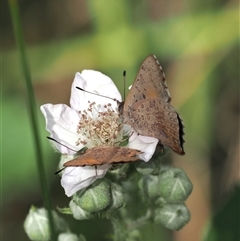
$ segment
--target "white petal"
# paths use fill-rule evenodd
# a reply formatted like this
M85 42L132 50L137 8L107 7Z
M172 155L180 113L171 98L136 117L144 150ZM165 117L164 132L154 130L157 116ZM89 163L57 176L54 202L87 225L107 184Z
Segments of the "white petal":
M78 111L82 111L87 109L89 105L88 102L87 98L86 100L86 95L87 93L76 88L77 87L79 87L83 89L86 89L87 83L86 81L81 74L82 73L77 72L75 75L74 81L73 81L71 89L70 106L74 109Z
M70 102L70 106L76 110L86 110L89 106L88 101L92 102L96 102L98 104L103 106L109 103L113 104L112 105L113 109L118 108L118 103L116 101L122 102L121 96L117 88L113 82L109 77L105 75L100 72L92 70L85 70L80 73L76 73L75 78L72 85ZM103 95L99 96L82 91L75 87L79 87L90 92L98 94ZM117 101L108 98L102 96L109 97L117 100Z
M107 171L111 166L112 165L104 164L106 165L97 166L96 168L91 166L79 167L68 167L64 169L63 176L62 174L61 184L65 191L65 194L69 197L71 196L78 191L89 186L90 185L95 181L100 178L104 177Z
M82 146L76 146L76 141L78 140L79 136L76 132L77 130L77 126L79 122L79 117L77 112L66 105L62 104L55 105L49 104L45 104L40 107L41 110L46 120L46 130L52 135L49 135L57 141L63 144L61 145L53 141L54 146L62 153L70 154L74 154L76 153L72 151L64 146L62 146L65 145L68 147L77 151L84 147Z
M158 139L151 137L144 136L138 135L135 131L129 139L129 142L127 146L134 149L141 150L143 153L139 156L141 160L143 160L146 162L148 162L152 157L155 151L156 147L158 143Z

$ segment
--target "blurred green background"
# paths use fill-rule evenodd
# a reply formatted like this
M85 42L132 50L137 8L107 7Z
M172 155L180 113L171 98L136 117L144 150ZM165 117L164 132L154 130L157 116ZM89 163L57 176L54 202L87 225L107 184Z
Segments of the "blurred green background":
M66 207L69 201L60 185L58 176L53 175L57 168L59 157L51 148L46 138L45 121L39 110L40 105L47 103L69 103L70 89L75 72L85 69L93 69L101 71L111 77L123 93L122 71L127 70L127 86L132 83L143 60L149 53L154 53L163 67L172 99L172 104L180 114L185 124L185 143L186 156L180 157L172 153L164 160L173 162L173 166L184 168L194 185L194 190L187 203L192 215L191 222L179 232L170 232L157 225L151 225L142 229L144 240L174 240L178 241L189 240L235 240L239 234L239 132L239 3L234 0L157 1L153 0L87 0L53 0L49 1L21 0L20 6L23 29L37 103L36 107L39 115L39 124L44 152L44 162L54 206ZM2 4L2 66L1 70L2 92L1 117L1 203L1 237L3 241L17 240L29 240L23 230L23 223L31 205L43 206L35 158L33 141L26 100L26 91L17 51L7 1ZM73 231L83 233L89 241L96 240L102 241L107 240L107 234L111 232L110 222L106 220L82 221L78 222L67 216L67 220L73 223Z

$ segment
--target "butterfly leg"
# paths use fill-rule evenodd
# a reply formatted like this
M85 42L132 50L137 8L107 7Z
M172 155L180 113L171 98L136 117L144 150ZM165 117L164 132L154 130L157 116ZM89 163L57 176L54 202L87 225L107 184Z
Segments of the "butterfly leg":
M97 166L95 166L95 171L96 177L98 175L97 168Z

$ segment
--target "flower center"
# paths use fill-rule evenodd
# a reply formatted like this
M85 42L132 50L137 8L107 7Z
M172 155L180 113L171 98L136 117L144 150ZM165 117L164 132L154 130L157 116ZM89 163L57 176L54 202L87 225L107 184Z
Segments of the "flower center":
M113 110L110 103L104 106L98 105L94 102L89 102L89 107L87 111L79 111L80 119L77 130L77 133L81 135L76 144L82 144L89 148L96 146L104 145L113 146L117 143L121 142L123 135L123 126L122 119L119 113Z

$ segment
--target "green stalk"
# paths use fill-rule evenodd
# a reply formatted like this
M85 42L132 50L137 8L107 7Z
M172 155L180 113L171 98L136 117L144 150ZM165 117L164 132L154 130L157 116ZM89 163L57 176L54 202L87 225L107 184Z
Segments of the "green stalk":
M42 150L40 140L40 136L38 128L36 109L36 104L31 78L29 66L27 59L25 48L24 37L23 39L22 29L19 10L17 0L8 0L14 31L16 41L20 56L20 62L25 81L26 82L27 94L29 109L30 118L34 139L36 158L39 177L43 199L44 205L48 212L49 223L49 227L51 232L51 240L53 241L57 240L57 235L55 229L52 213L52 208L50 194L48 186L45 172L44 168Z

